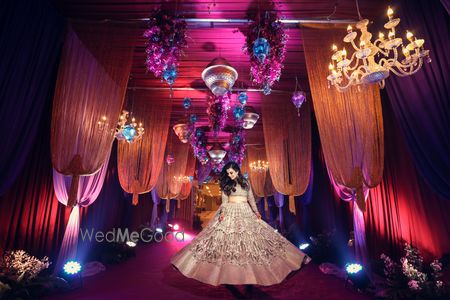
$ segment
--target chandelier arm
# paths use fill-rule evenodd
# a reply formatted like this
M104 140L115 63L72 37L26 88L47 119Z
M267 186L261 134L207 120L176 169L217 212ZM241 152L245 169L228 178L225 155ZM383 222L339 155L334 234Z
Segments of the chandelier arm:
M349 81L347 85L343 86L342 86L338 84L334 85L338 88L339 91L344 91L348 89L352 84L353 81Z
M354 42L354 40L350 40L352 41L350 42L355 51L359 51L360 50L356 45Z
M348 66L347 69L348 70L352 71L356 69L358 67L360 58L356 57L355 64L353 67ZM351 63L356 55L356 52L354 52L350 60Z
M415 74L416 73L420 70L423 64L423 61L420 57L416 68L414 68L414 64L409 64L411 65L407 66L404 65L399 62L396 62L395 66L396 68L395 70L393 67L389 69L398 76L403 77ZM408 68L409 67L409 71L403 69Z
M373 45L377 48L378 52L382 54L387 57L389 56L389 50L385 52L379 45L380 43L381 45L382 41L378 39L374 41ZM377 44L378 41L378 45Z

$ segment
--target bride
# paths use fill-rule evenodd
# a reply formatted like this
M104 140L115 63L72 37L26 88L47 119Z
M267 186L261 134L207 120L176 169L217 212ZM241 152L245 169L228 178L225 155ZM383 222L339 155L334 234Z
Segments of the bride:
M250 184L241 174L239 166L234 162L228 162L221 171L220 185L222 192L222 203L215 215L207 225L194 239L171 258L171 262L180 272L186 276L214 286L222 284L242 285L247 284L255 284L267 286L280 283L291 271L299 269L302 265L309 262L310 258L276 231L268 224L262 220L257 208Z

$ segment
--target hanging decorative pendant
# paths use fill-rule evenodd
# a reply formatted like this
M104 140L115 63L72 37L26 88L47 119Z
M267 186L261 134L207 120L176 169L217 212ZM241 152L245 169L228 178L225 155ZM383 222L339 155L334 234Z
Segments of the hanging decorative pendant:
M263 38L260 38L256 39L253 45L253 53L260 63L264 63L265 60L268 55L269 55L270 47L269 43L268 43L267 39Z

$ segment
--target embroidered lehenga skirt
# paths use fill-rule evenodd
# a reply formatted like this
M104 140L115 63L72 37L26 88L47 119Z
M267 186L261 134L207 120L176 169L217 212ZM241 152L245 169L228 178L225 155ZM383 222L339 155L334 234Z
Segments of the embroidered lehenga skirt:
M217 212L208 224L194 239L171 258L171 262L180 272L186 276L211 285L230 284L236 285L245 284L255 284L267 286L279 283L293 270L298 270L303 263L307 263L311 260L307 256L264 221L257 218L248 203L227 203L222 206L225 218L219 222L219 216Z

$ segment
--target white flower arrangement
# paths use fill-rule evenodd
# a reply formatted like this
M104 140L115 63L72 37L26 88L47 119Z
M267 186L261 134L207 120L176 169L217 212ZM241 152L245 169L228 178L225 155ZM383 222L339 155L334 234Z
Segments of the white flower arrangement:
M35 278L41 271L48 268L51 263L48 257L46 256L41 259L39 259L27 253L23 250L14 250L6 253L3 258L3 266L7 272L13 275L17 276L17 281L27 280Z

